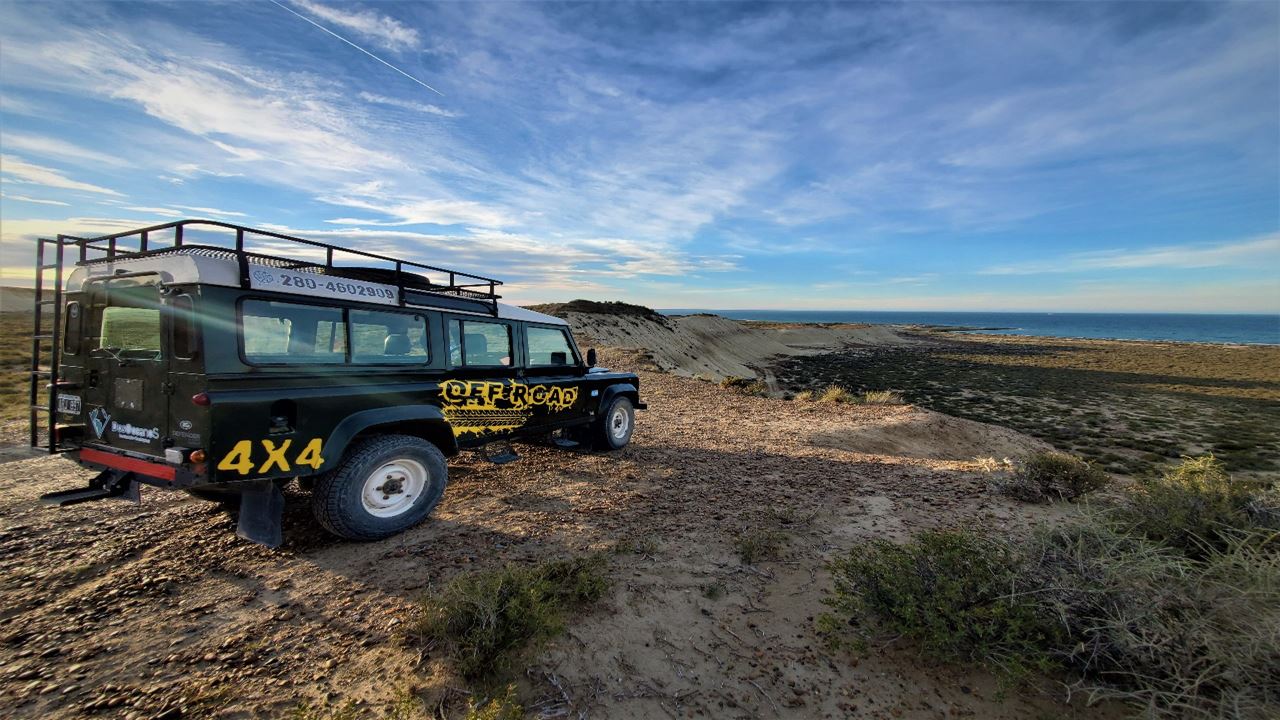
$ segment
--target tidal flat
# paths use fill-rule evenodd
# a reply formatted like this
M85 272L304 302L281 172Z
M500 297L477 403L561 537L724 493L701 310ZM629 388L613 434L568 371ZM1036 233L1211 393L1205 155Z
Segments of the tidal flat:
M1087 340L914 331L903 334L920 342L911 345L851 346L836 352L781 360L774 368L780 389L791 392L837 384L856 390L898 390L909 402L959 417L1006 426L1044 440L1121 475L1146 476L1183 456L1212 453L1240 476L1273 478L1280 474L1280 347L1132 341Z

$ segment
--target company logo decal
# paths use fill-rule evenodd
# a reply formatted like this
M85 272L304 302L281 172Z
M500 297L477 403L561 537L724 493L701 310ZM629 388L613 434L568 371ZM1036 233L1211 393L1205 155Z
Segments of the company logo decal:
M103 407L98 407L89 414L89 417L95 433L99 439L103 439L104 433L111 418Z
M112 432L119 439L128 440L138 442L147 443L160 438L160 431L158 427L147 428L134 426L130 424L124 423L124 424L112 421L110 427Z
M537 407L546 407L549 412L559 412L570 408L578 401L579 388L553 385L528 384L514 381L472 381L451 380L441 383L441 404L445 417L458 435L493 433L513 430L526 424Z

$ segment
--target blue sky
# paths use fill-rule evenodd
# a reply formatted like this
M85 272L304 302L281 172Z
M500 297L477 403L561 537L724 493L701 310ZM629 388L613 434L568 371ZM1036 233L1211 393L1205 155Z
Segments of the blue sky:
M104 232L182 217L215 217L497 275L511 300L623 299L660 307L744 308L1280 312L1280 6L1274 3L778 4L440 4L283 0L277 3L0 3L1 278L23 283L33 234Z

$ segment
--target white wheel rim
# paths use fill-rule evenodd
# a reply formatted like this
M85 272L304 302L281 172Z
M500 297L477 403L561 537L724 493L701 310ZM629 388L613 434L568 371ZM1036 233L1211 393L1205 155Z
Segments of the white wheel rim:
M362 503L365 510L371 515L382 518L395 517L408 511L427 486L429 474L424 465L415 460L404 458L398 458L382 465L367 477L364 483L362 493Z
M623 406L614 409L610 419L610 431L613 438L620 440L626 437L630 421L628 414Z

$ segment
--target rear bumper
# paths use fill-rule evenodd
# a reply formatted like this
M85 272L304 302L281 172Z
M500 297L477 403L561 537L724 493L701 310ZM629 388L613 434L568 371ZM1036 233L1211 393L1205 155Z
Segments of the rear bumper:
M176 488L205 484L207 480L203 475L197 474L187 467L170 464L155 458L127 453L123 451L102 449L90 447L81 447L78 452L78 460L81 465L95 469L103 470L110 469L133 473L138 480L157 487Z

